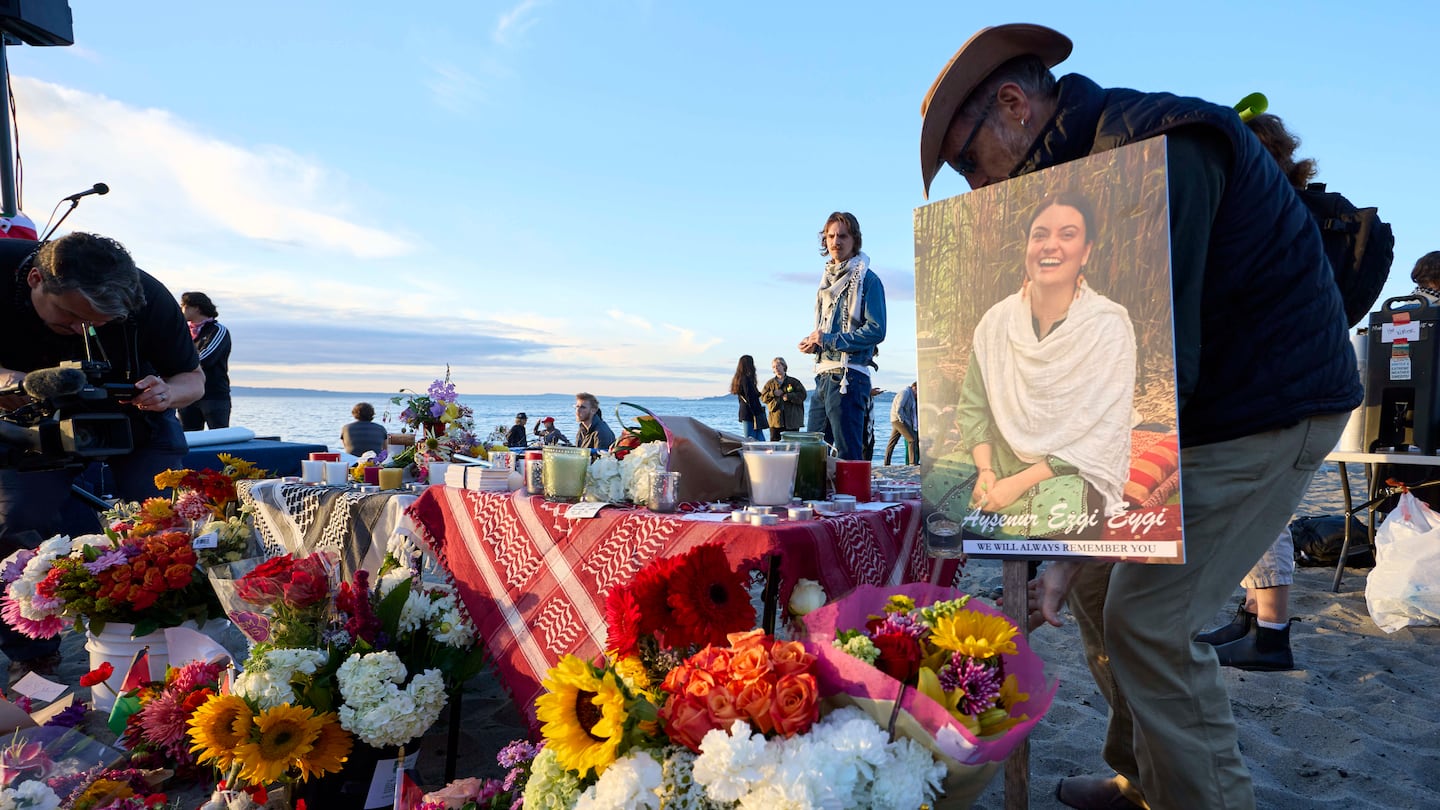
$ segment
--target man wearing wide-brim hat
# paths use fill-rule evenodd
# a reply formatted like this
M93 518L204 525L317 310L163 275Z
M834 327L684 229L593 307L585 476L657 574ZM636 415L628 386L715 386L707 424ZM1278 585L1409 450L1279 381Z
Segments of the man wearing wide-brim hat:
M971 37L941 71L922 104L921 165L925 193L947 165L973 189L1155 136L1167 135L1168 188L1186 564L1153 566L1054 561L1032 583L1032 625L1059 624L1061 603L1067 599L1082 635L1091 671L1112 709L1103 756L1116 775L1062 779L1058 798L1071 807L1253 808L1252 780L1239 752L1230 704L1212 647L1192 642L1287 522L1316 468L1338 438L1348 413L1362 398L1338 293L1311 217L1268 154L1230 108L1169 94L1103 88L1077 73L1056 80L1049 69L1071 55L1071 40L1044 26L1016 24L984 28Z

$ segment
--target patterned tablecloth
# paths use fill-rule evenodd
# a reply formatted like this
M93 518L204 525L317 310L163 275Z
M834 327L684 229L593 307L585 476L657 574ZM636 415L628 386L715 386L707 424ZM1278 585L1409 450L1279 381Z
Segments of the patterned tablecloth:
M404 509L416 500L415 494L396 491L363 494L352 488L285 482L279 479L237 482L237 489L242 503L254 506L257 526L267 558L286 553L307 554L317 550L335 551L341 561L343 574L348 577L361 567L375 573L383 561L388 542L395 536L410 539L414 537Z
M958 575L954 562L942 565L925 556L917 501L886 505L884 510L762 527L723 522L703 522L681 514L663 515L637 508L607 507L595 518L570 520L563 516L567 506L520 493L496 494L434 486L408 508L423 541L453 579L509 693L534 728L534 704L545 672L567 653L590 660L601 653L605 641L604 598L609 589L628 580L648 561L681 553L713 539L723 543L731 563L751 572L767 571L769 554L780 555L781 587L778 604L785 605L797 578L818 579L832 599L859 584L889 584L943 579L947 585Z

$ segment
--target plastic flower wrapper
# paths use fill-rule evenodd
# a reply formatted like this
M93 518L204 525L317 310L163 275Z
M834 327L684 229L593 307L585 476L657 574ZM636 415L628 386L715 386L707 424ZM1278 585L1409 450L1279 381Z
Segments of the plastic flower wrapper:
M1009 715L990 725L1004 730L978 737L962 702L953 711L922 692L935 688L920 660L912 668L903 664L907 655L886 655L886 667L918 671L919 688L903 688L902 681L833 644L840 632L866 627L874 619L885 616L892 597L907 597L917 608L968 597L956 590L919 582L896 587L863 586L804 617L808 636L805 647L817 657L816 673L821 695L834 705L855 705L886 727L894 715L896 732L915 740L939 756L948 768L944 798L936 807L968 807L983 790L1012 751L1020 744L1049 709L1059 682L1046 678L1043 663L1017 631L1004 646L1013 641L1015 652L998 655L1005 677L998 687L1001 711ZM1001 612L974 599L964 603L964 610L1008 621ZM952 671L939 677L948 687L970 675L966 671ZM952 702L965 699L963 689L942 690ZM964 639L984 648L987 640Z
M210 582L227 616L253 643L268 643L285 647L318 645L330 610L333 575L337 568L336 556L330 552L317 552L302 558L288 554L266 560L254 558L212 567L208 571Z
M28 781L38 781L53 786L59 785L63 791L72 777L97 769L111 766L123 758L124 754L111 746L105 745L75 729L46 726L22 729L0 738L0 785L13 789Z

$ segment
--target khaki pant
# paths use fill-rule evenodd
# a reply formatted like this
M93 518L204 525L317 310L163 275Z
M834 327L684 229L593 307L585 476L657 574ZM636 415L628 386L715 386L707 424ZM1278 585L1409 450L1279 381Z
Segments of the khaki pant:
M1285 526L1324 456L1334 447L1349 414L1310 418L1293 427L1181 451L1185 557L1184 565L1107 564L1086 566L1075 582L1068 601L1081 632L1089 668L1112 710L1103 754L1108 765L1139 787L1151 808L1255 808L1250 772L1241 758L1230 703L1213 647L1192 641L1229 598L1237 584Z

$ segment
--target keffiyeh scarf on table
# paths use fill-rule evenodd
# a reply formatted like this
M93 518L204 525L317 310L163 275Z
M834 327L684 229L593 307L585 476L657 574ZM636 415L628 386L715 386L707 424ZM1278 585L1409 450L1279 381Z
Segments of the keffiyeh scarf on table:
M1033 465L1053 455L1077 467L1080 475L1102 495L1107 515L1124 508L1123 486L1128 476L1136 355L1133 327L1125 308L1082 285L1063 322L1042 340L1036 338L1029 303L1016 292L987 311L975 332L974 355L980 368L991 415L997 430L1020 460Z
M843 263L832 261L827 263L816 300L816 329L822 333L827 332L834 321L835 309L848 291L848 311L840 321L838 332L850 332L860 325L863 319L863 289L862 282L869 265L868 256L861 251ZM848 353L841 351L839 361L819 361L816 365L816 373L848 367ZM839 389L842 396L847 390L847 375L842 374Z

